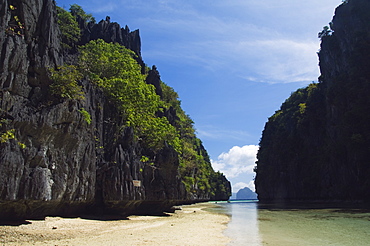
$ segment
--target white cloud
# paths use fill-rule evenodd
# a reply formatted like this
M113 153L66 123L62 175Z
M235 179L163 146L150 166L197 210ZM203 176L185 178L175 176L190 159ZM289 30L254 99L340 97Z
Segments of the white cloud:
M276 39L241 42L234 46L234 52L239 54L239 56L244 58L248 57L252 57L252 60L245 59L241 64L241 66L250 68L250 70L254 71L255 77L252 77L255 81L273 83L282 83L308 81L316 80L319 74L318 65L318 61L316 53L319 47L318 42L276 38ZM249 76L245 74L241 74L241 76Z
M232 147L227 153L225 152L219 155L217 160L211 160L213 168L217 171L219 171L225 174L227 178L233 178L245 173L253 174L253 169L255 165L256 160L256 156L259 146L253 145L247 145L242 147L236 146Z
M231 72L241 77L250 78L254 81L268 83L283 83L309 81L316 80L319 75L317 52L319 48L319 42L288 39L282 39L279 37L271 37L268 39L247 41L240 37L234 36L232 41L216 40L206 40L194 42L190 41L184 42L178 40L167 47L166 52L150 51L145 53L148 56L154 56L162 59L171 60L177 60L181 59L188 64L197 64L205 69L216 72L220 70ZM158 47L159 50L165 50L164 48Z

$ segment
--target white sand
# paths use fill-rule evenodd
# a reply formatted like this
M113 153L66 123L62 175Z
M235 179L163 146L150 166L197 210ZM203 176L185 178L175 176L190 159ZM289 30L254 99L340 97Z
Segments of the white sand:
M31 224L16 226L0 226L0 245L95 245L182 245L226 245L231 241L223 233L230 219L227 215L212 213L204 210L204 209L215 205L207 203L202 203L181 207L183 208L168 216L131 216L126 220L115 220L111 221L91 220L78 218L72 219L56 217L48 217L44 220L40 221L36 221L30 220Z

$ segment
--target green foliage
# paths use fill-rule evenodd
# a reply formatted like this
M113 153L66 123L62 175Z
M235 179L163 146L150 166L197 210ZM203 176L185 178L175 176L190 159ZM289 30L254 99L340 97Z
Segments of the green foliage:
M181 102L178 100L179 96L171 87L162 82L161 84L162 90L162 98L165 108L168 109L173 108L176 112L177 119L174 123L179 133L180 139L180 173L183 178L183 181L188 192L196 193L199 190L205 193L210 191L210 187L209 174L213 172L209 162L208 156L203 148L200 140L196 138L193 126L193 122L190 118L181 108Z
M282 105L280 109L267 122L261 139L256 171L257 175L255 180L257 191L262 199L273 199L277 197L287 199L354 199L361 199L365 196L369 197L369 184L368 180L370 135L369 126L370 118L369 113L370 109L369 98L370 89L369 80L363 78L364 69L355 74L353 68L345 70L345 75L338 76L330 79L330 82L324 81L318 84L312 84L293 93ZM349 80L348 74L356 75L360 78Z
M15 129L8 129L8 126L10 122L7 119L0 117L0 144L2 143L6 143L13 139L16 141L20 148L24 149L25 147L26 149L26 145L20 142L16 139L15 133L16 133Z
M328 26L324 26L322 31L318 33L318 38L322 39L324 37L329 36L331 35L333 31L329 29L331 28Z
M142 156L140 160L141 162L150 166L154 168L155 168L154 164L155 165L153 161L150 161L150 158L146 156Z
M27 147L24 143L18 142L17 141L18 146L22 149L25 149Z
M76 4L72 4L71 6L70 4L70 11L73 16L80 16L85 22L95 22L95 18L90 14L87 14L82 8L82 7Z
M212 168L209 157L200 140L196 137L192 119L182 110L178 94L169 86L161 82L161 96L157 95L153 85L146 83L146 76L151 69L147 67L143 70L136 60L137 58L134 52L118 44L107 43L102 40L96 40L79 47L79 60L76 66L66 65L55 70L51 69L51 77L55 82L50 86L52 93L62 98L83 99L82 87L78 85L78 81L84 76L94 83L97 87L101 88L110 100L115 104L123 119L122 129L127 126L132 127L137 140L141 142L144 147L151 149L154 153L167 145L171 146L178 153L180 163L179 172L188 192L205 197L209 195L214 197L226 194L230 191L229 183L223 175L215 172ZM80 6L73 4L69 13L59 7L58 12L64 47L74 47L80 38L80 34L76 20L79 15L85 22L95 21L90 14L86 14ZM156 169L150 158L143 155L140 161L144 164ZM79 110L89 125L91 121L90 114L83 108ZM141 167L140 172L144 172Z
M162 94L162 99L165 103L167 107L169 107L171 106L177 110L181 109L180 102L178 99L179 98L178 93L174 91L174 89L163 82L161 82Z
M306 103L300 103L299 106L299 111L301 115L305 113L306 107Z
M283 111L279 110L277 111L276 111L274 115L272 115L269 119L269 121L275 121L276 120L281 116L282 112Z
M140 161L144 163L149 162L150 158L149 160L149 157L145 156L142 156L140 160Z
M144 81L144 75L141 74L141 66L133 59L135 56L134 52L118 44L107 43L100 39L95 41L91 41L80 48L81 55L80 56L80 65L84 72L99 86L105 88L109 88L112 86L109 81L111 79L120 79L139 83Z
M91 117L91 115L83 108L82 107L79 111L82 115L87 124L90 125L92 120Z
M133 127L136 136L150 148L157 150L163 148L165 143L169 144L178 152L180 160L180 173L188 192L203 194L216 194L215 188L212 186L210 178L214 173L208 156L200 140L195 137L195 131L193 127L193 122L190 118L181 108L181 104L178 99L178 95L173 89L162 82L162 99L156 94L154 86L148 84L144 82L145 77L141 73L141 68L134 59L135 56L133 52L117 44L108 44L101 40L96 40L87 44L80 49L80 62L81 70L89 77L111 97L118 107L125 119L127 125ZM166 117L158 117L157 113L163 113L169 110L176 113L176 120L170 123ZM142 157L141 161L145 163L149 163L149 157ZM223 183L228 183L224 179Z
M181 105L178 94L171 87L167 85L163 82L161 82L162 92L162 99L164 103L164 107L167 109L173 108L175 110L177 118L177 121L175 122L175 126L179 133L181 138L183 139L190 138L194 138L195 136L195 131L193 125L194 123L192 119L182 110Z
M9 5L9 8L11 12L11 17L7 27L4 32L8 35L15 36L15 35L23 37L24 35L24 30L25 28L24 24L20 19L20 18L17 14L17 7L16 7L13 5Z
M118 44L107 43L102 40L98 40L90 42L80 48L80 66L82 71L93 80L95 84L103 89L108 96L112 98L120 110L125 120L127 125L133 127L136 135L140 139L149 147L157 150L162 148L166 142L173 146L178 151L180 146L178 135L176 128L169 123L166 117L157 117L156 113L162 111L162 102L159 97L155 92L155 87L144 82L145 76L141 74L141 68L134 59L135 56L133 52Z
M214 197L219 199L221 198L230 197L231 195L231 190L226 178L222 173L218 172L214 172L210 175L211 195L214 196Z
M9 141L11 139L15 139L15 129L11 129L9 130L8 130L4 132L1 133L0 138L0 143L5 143Z
M179 155L180 159L180 168L179 170L187 191L190 193L196 194L200 196L203 194L210 194L211 197L227 199L227 195L230 191L229 183L222 174L214 172L210 162L209 157L200 140L195 136L194 122L182 109L178 94L169 86L162 82L161 84L162 90L162 99L166 110L173 109L176 113L176 119L173 123L179 133L180 147Z
M82 87L78 85L78 80L82 80L82 74L78 71L76 66L70 65L60 66L57 70L53 69L50 69L51 74L51 78L53 82L50 87L52 94L59 96L62 98L73 99L84 99L84 94L82 90Z
M183 178L183 182L185 185L186 190L189 192L196 192L195 187L195 181L194 177L190 176L182 176Z
M315 92L318 88L318 84L316 83L311 83L311 85L310 83L306 89L308 93L308 98L312 97Z
M182 149L180 157L180 173L182 177L187 177L183 179L183 180L188 192L194 193L201 191L205 193L212 193L212 190L210 178L211 174L215 172L211 167L209 158L201 142L198 138L192 137L194 138L181 138Z
M57 6L58 22L58 24L62 34L62 44L63 48L68 49L72 48L72 46L80 40L80 36L81 36L79 27L75 17L69 12L60 7Z

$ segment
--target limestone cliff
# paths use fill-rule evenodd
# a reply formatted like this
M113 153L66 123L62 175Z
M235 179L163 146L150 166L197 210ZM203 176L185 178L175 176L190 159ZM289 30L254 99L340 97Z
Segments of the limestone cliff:
M256 171L257 175L255 182L259 199L263 201L286 200L370 200L370 185L368 177L370 170L370 161L368 153L370 148L370 132L368 126L370 122L369 112L370 108L370 75L368 67L370 63L370 2L366 0L351 0L343 2L336 10L334 18L328 27L318 34L322 41L319 54L321 75L318 84L312 84L293 93L267 122L261 140Z
M47 215L78 215L88 212L116 213L125 215L133 213L149 214L162 212L175 204L213 199L228 199L231 184L221 175L211 172L214 183L222 186L199 190L195 185L192 190L187 188L179 171L179 155L172 146L166 144L159 150L153 151L137 139L132 128L125 126L122 114L104 93L86 78L79 81L85 95L85 100L62 99L54 97L50 92L51 81L48 70L75 60L76 53L63 51L61 44L61 37L54 0L6 0L0 2L0 58L0 212L0 219L35 218ZM97 23L80 23L82 34L80 44L86 43L90 40L101 38L109 42L117 42L131 49L138 55L137 62L145 69L140 52L140 37L138 31L130 32L128 28L120 28L117 23L111 23L108 19ZM147 83L155 85L157 94L162 93L159 74L154 67L147 77ZM176 117L176 110L170 109L162 113L170 120ZM91 123L87 122L80 110L85 109L91 117ZM150 156L154 163L150 166L142 160L142 156Z

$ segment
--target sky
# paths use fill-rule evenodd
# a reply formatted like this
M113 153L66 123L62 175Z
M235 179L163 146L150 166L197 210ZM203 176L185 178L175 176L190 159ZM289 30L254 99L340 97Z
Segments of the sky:
M57 0L57 5L69 9L70 5L75 3L83 7L86 12L93 14L97 22L109 15L112 22L118 22L123 28L126 24L131 30L139 29L142 43L142 58L148 66L156 65L161 76L161 80L173 88L179 94L182 107L195 123L197 135L202 141L210 156L213 168L224 173L231 182L234 193L245 186L254 190L254 168L259 144L264 126L268 119L294 91L316 81L319 75L318 59L317 54L321 45L317 35L332 19L336 7L341 4L341 0L312 0L308 1L286 0L171 0Z

